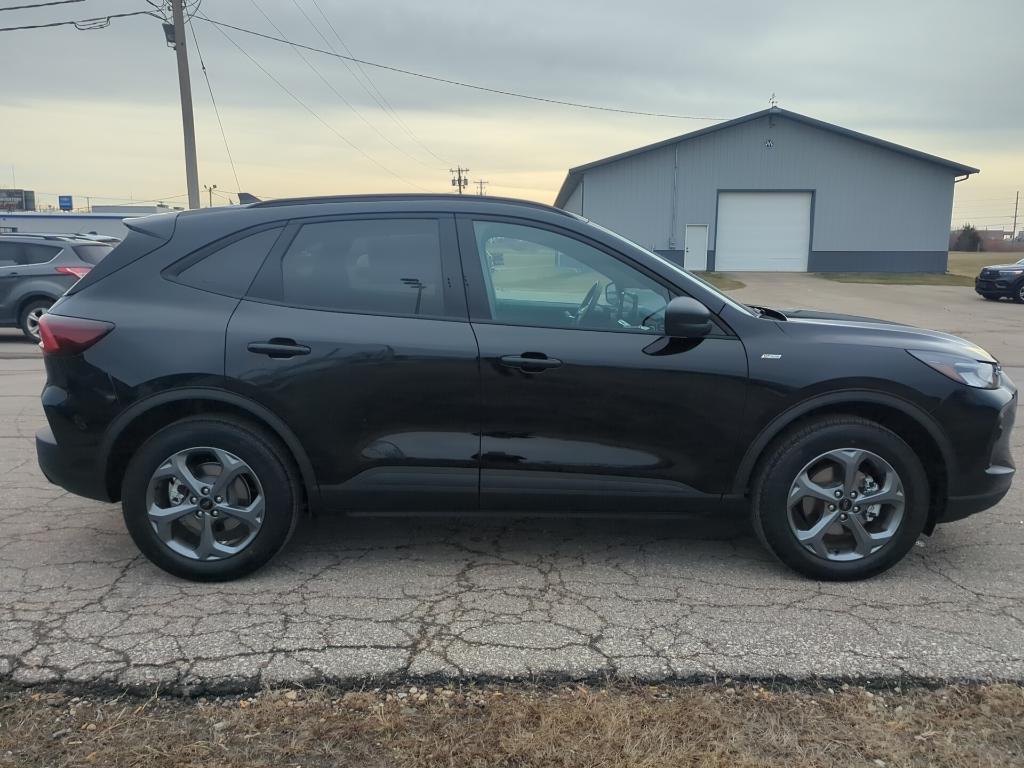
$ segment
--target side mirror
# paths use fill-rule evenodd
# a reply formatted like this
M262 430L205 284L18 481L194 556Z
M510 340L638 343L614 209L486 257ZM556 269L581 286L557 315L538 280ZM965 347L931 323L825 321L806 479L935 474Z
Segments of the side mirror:
M664 332L666 336L674 338L700 338L706 336L713 328L710 311L700 302L690 297L676 297L671 300L666 307L664 316L665 322Z

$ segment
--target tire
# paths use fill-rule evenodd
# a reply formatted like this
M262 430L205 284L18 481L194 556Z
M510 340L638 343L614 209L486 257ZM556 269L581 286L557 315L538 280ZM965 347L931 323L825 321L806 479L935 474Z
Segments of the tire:
M1024 303L1024 280L1021 280L1013 289L1012 297L1015 302L1020 303Z
M265 564L285 546L296 528L303 496L299 476L287 452L274 436L244 421L225 416L199 416L183 419L159 430L139 448L129 462L122 483L122 510L128 531L141 552L156 565L171 574L194 581L225 581L245 576ZM230 507L213 504L217 478L203 473L215 465L217 455L242 462L245 468L220 497L238 512L256 509L259 517L248 523L223 511ZM191 511L160 527L150 519L150 504L176 514L193 500L209 505L209 513L190 505ZM187 478L204 486L191 498L184 490L196 483L178 480L187 476L173 468L168 459L184 455L186 464L193 461ZM232 502L228 494L239 486L247 497L244 502ZM228 544L217 541L213 552L208 541L222 537ZM206 547L202 535L211 531Z
M929 508L929 485L922 463L911 447L895 433L870 420L851 416L836 416L817 419L790 432L770 446L753 481L751 507L753 526L761 542L783 563L800 573L819 580L844 581L868 578L889 569L906 555L926 526ZM875 485L894 475L894 487L902 484L902 496L894 496L894 502L861 507L843 491L843 500L832 498L842 486L820 481L830 501L826 502L817 495L789 506L800 477L821 477L844 471L844 464L832 460L833 453L864 470L854 475L861 478L861 498L869 478ZM871 540L863 553L843 553L843 545L858 545L855 528L862 533L873 528L888 537L880 547ZM824 554L814 552L796 536L810 536L826 515L840 515L823 531L841 531L821 536L819 546ZM805 518L805 503L811 507L811 519ZM874 513L877 518L856 525ZM826 512L832 502L837 511ZM821 517L815 517L814 507L819 508ZM855 559L831 559L848 556Z
M19 326L25 336L31 340L37 342L40 340L38 329L38 319L54 302L48 299L35 299L26 304L22 309L19 315Z

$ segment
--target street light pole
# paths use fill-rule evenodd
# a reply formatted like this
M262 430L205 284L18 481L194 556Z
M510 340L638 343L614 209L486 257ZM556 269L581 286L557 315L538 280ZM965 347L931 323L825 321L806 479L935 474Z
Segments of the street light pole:
M186 39L184 23L183 0L171 0L174 31L174 47L176 52L184 139L186 182L187 186L189 209L195 209L200 207L199 189L196 154L196 147L190 77L186 47Z

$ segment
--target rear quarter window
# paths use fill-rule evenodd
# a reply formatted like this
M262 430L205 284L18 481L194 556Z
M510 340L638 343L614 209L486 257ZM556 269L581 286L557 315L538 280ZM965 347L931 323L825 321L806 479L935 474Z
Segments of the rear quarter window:
M89 264L96 265L112 250L112 247L107 245L79 245L74 248L75 252L81 260Z
M263 262L281 233L283 226L270 228L242 237L201 257L195 262L192 257L186 259L184 267L171 274L172 279L198 289L238 298L244 295Z

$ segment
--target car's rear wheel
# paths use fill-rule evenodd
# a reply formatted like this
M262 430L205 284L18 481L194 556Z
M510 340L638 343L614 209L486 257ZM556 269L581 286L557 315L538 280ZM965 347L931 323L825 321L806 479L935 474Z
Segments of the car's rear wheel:
M911 549L926 524L929 506L929 486L921 461L910 446L895 433L874 422L855 416L824 417L805 425L774 444L756 476L752 493L753 526L762 542L785 564L807 576L825 580L852 580L870 577L891 567Z
M52 305L53 301L46 299L37 299L27 303L22 309L19 318L19 325L25 336L34 341L40 341L39 321L42 316Z
M301 492L297 475L285 451L274 437L244 422L224 417L190 417L161 429L141 446L127 466L122 487L122 505L126 525L137 546L154 564L175 575L192 580L213 581L234 579L248 574L269 561L287 542L298 520Z

